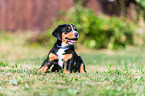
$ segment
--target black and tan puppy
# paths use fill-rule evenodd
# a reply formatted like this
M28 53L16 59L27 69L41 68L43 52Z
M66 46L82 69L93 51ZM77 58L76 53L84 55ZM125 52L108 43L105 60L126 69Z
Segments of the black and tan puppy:
M52 69L52 71L59 71L59 69L64 69L64 72L62 73L66 73L70 74L72 71L77 72L84 73L86 72L84 63L81 57L77 55L74 49L74 43L75 45L77 40L79 37L79 33L78 35L77 29L74 25L70 24L62 24L64 25L60 25L53 31L52 35L57 38L57 42L55 43L53 47L50 51L47 57L44 61L39 70L37 71L45 72L53 65L54 65Z

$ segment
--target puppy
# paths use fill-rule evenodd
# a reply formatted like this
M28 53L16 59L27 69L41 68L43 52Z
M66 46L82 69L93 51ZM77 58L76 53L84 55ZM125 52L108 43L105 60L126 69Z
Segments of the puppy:
M77 29L74 25L70 24L62 24L64 25L60 25L53 31L52 35L57 38L57 40L53 47L50 51L47 57L42 64L39 70L37 71L45 72L53 65L54 65L52 69L52 72L58 72L60 68L61 69L64 69L63 73L70 74L72 71L75 72L85 73L86 72L85 67L85 65L81 57L77 55L75 51L74 44L76 44L77 39L79 38L79 33L78 35Z

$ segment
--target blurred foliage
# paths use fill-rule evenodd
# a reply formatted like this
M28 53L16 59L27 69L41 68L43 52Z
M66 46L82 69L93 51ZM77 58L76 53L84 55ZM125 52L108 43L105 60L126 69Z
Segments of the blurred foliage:
M138 0L140 1L136 3L136 5L137 17L140 18L138 17L143 17L145 21L145 0Z
M88 0L74 0L75 4L80 5L84 5Z
M0 61L0 67L4 67L8 66L8 63L4 62L5 61Z
M139 3L143 5L144 7L145 5L145 0L139 0Z
M40 46L38 45L43 46L47 46L51 48L54 44L56 41L52 35L51 35L54 29L52 28L47 28L49 29L44 32L40 33L39 33L35 35L34 35L25 41L29 44L35 46Z
M95 16L97 15L90 10L91 9L84 8L80 6L76 6L76 7L72 9L66 14L66 18L68 19L64 20L73 24L77 26L78 30L79 33L80 31L80 35L79 42L80 42L84 45L89 48L103 48L116 49L127 46L125 45L127 44L133 44L133 32L135 29L135 25L131 24L131 23L126 21L126 23L123 19L115 17L109 17L101 15L102 16ZM61 22L60 24L65 21L60 21Z
M135 24L124 18L111 17L102 15L98 16L92 11L90 9L79 6L78 6L71 8L66 14L65 12L64 19L62 20L56 20L54 21L56 26L53 28L49 28L47 31L47 32L37 35L34 41L41 44L45 42L52 43L50 44L51 48L52 46L56 40L53 39L53 36L50 35L55 28L56 27L61 24L67 23L74 24L78 29L78 31L80 35L78 42L79 43L88 48L92 48L97 49L101 48L116 49L123 48L127 45L138 45L134 38L135 36L136 38L136 33L135 31L137 27ZM140 39L140 36L137 37Z

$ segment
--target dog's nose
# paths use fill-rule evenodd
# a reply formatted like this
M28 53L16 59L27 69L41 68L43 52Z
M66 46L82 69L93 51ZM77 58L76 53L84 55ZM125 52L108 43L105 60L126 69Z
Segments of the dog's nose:
M79 34L77 32L73 34L76 36L76 38Z

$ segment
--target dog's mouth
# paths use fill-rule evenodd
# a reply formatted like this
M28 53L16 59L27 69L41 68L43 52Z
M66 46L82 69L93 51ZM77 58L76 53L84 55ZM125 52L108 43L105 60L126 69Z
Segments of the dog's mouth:
M67 43L71 43L75 44L78 39L79 38L66 38L68 37L64 38L69 42Z

